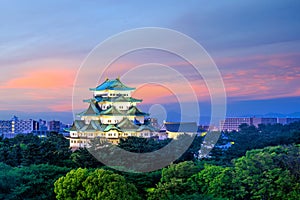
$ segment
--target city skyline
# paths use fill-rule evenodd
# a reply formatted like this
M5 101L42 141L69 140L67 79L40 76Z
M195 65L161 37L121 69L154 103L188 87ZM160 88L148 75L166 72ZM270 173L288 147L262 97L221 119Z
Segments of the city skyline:
M131 1L132 3L104 1L99 2L91 1L86 2L78 1L55 1L47 2L31 1L31 3L16 1L1 1L0 23L3 28L0 33L0 65L2 69L2 74L0 79L1 97L0 110L14 111L51 113L60 112L70 113L72 108L72 90L77 71L84 59L93 48L108 37L129 29L144 27L161 27L173 29L191 37L203 46L218 66L224 81L228 102L228 115L264 114L272 112L286 114L300 111L300 90L298 86L300 82L300 32L299 21L300 15L298 11L300 5L299 1L273 1L272 3L256 1L234 2L221 1L207 4L203 1L177 2L166 1L149 4L137 1ZM191 84L197 94L205 116L209 111L209 94L203 80L194 79L193 75L186 63L163 52L144 51L131 54L114 62L114 70L107 74L111 79L123 74L129 67L151 62L158 62L167 64L188 75ZM144 106L159 103L165 104L172 108L174 103L170 94L161 88L150 86L150 94L144 90L137 91L136 96L141 99L145 99ZM180 85L169 76L160 74L158 77L165 80L167 84ZM142 79L128 84L135 87L142 83ZM70 114L65 114L64 118L70 118ZM59 116L54 114L53 118Z

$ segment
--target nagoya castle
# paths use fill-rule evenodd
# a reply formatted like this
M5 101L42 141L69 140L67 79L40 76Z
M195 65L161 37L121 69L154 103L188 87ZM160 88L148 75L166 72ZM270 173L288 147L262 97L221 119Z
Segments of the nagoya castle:
M134 98L131 96L135 88L129 87L122 83L119 78L111 80L107 79L101 84L95 88L90 89L93 93L93 98L86 100L82 100L88 104L88 108L77 115L81 120L75 120L70 130L70 147L73 149L89 146L89 141L94 138L106 139L108 141L114 144L118 144L121 138L125 138L129 136L144 137L152 137L155 133L155 129L150 123L149 114L141 111L136 105L143 100Z

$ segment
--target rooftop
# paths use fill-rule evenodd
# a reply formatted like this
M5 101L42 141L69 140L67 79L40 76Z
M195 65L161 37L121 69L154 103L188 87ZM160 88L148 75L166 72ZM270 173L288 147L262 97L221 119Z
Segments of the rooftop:
M111 90L135 90L135 88L132 88L127 86L121 82L119 78L113 79L111 80L107 78L104 82L95 88L91 88L90 90L94 91Z

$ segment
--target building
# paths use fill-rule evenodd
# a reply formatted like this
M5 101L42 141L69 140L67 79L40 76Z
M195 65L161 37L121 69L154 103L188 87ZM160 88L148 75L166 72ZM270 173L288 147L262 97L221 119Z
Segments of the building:
M166 133L169 139L170 138L177 139L179 135L186 134L196 134L198 130L198 126L197 126L196 122L164 122L164 126L166 130Z
M11 120L0 120L0 134L4 136L5 137L11 138L18 134L26 134L31 133L35 130L38 130L39 128L39 123L36 121L31 119L27 120L20 120L18 117L14 116L13 116Z
M225 120L221 120L220 123L220 130L225 131L229 131L238 130L240 125L243 124L245 124L252 125L253 121L253 118L247 117L236 117L232 118L226 118Z
M286 118L286 123L288 124L296 122L299 122L300 120L300 118Z
M40 131L44 131L48 130L48 128L46 120L39 119L38 123L39 121L39 129Z
M129 87L122 83L119 78L115 79L107 79L101 84L95 88L90 89L93 93L93 98L84 101L89 105L87 109L77 115L81 119L75 120L70 130L70 147L73 149L88 146L91 139L96 138L105 139L114 144L118 144L120 139L121 138L125 138L129 136L144 137L153 137L157 130L151 125L151 121L149 119L149 114L141 111L137 106L137 104L142 102L142 100L134 98L131 95L135 88Z
M48 121L48 130L50 131L59 132L60 131L60 127L61 123L60 121L52 120L53 121Z
M274 124L279 123L278 118L258 118L254 117L253 119L252 117L253 121L252 125L255 125L253 126L258 127L259 124Z
M285 124L289 124L295 122L300 121L300 118L281 118L269 117L265 118L249 117L235 117L233 118L226 118L225 120L221 120L220 123L220 130L225 131L233 131L233 130L237 131L239 130L239 126L244 123L250 125L254 125L252 126L258 127L259 124L266 124L264 125L271 124L275 124L277 123L285 125Z

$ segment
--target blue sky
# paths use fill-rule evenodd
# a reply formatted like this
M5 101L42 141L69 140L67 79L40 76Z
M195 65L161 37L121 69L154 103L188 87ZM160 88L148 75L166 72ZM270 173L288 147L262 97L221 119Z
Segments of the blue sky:
M299 112L300 104L300 68L299 64L300 56L300 2L296 0L274 1L143 1L66 1L25 1L1 0L0 5L0 65L1 69L0 110L15 110L27 112L42 112L71 111L72 89L76 72L84 58L98 44L110 36L129 29L144 27L162 27L177 30L193 38L203 46L215 61L223 77L228 97L228 115L234 115L240 110L249 113L270 112ZM146 62L150 60L164 60L157 54L151 53L147 56L136 56L132 62ZM252 108L247 111L244 106ZM145 103L151 104L151 100Z

